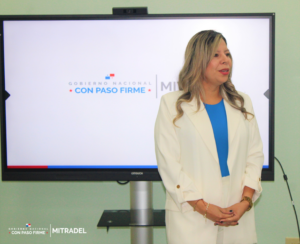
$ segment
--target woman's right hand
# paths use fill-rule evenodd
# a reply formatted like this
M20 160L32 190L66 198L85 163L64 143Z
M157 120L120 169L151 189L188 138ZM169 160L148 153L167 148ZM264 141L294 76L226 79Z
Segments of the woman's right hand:
M207 210L207 213L206 210L208 203L207 203L202 199L196 202L195 210L204 216L205 214L206 213L206 218L207 218L213 221L214 222L218 222L222 219L230 218L234 216L235 215L231 212L217 206L213 204L209 204L209 206ZM191 202L190 204L192 205Z
M222 220L220 219L225 219L230 218L234 216L234 213L228 211L213 204L210 204L207 211L206 215L206 219L207 218L215 222L219 222ZM226 223L229 225L230 225L230 223ZM205 205L207 206L207 202ZM206 212L206 207L205 210ZM236 225L235 223L234 225ZM205 212L204 213L205 215Z

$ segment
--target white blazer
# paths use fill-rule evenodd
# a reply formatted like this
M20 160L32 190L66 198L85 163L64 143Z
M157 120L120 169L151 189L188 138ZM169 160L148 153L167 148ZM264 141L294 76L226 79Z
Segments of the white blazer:
M191 103L181 103L185 115L175 122L178 127L173 126L173 120L177 114L175 104L182 91L177 91L166 94L162 97L155 125L155 146L158 168L166 190L166 210L181 212L183 215L194 210L186 201L201 199L218 206L222 206L222 179L215 140L210 120L202 101L200 111L196 112L197 107L195 98ZM228 139L229 143L228 164L230 175L230 191L225 208L241 201L244 185L255 189L253 202L257 199L262 191L261 182L261 173L264 160L262 144L256 119L251 117L247 120L242 113L229 105L224 98L228 127ZM224 228L224 243L256 243L254 208L242 215L238 226ZM211 220L206 221L202 216L197 220L203 228L199 229L201 241L194 243L216 244L217 228ZM248 112L254 113L251 101L248 95L241 93L245 101L244 106ZM184 225L182 229L183 235L186 228L192 227ZM171 227L172 223L166 219L166 225Z

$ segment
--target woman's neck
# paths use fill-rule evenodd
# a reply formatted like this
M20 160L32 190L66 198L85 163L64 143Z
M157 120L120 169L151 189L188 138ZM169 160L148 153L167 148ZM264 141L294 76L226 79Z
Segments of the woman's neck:
M220 94L220 86L211 86L203 82L203 86L205 95L205 101L201 95L201 99L204 103L209 104L217 104L222 100L222 96Z

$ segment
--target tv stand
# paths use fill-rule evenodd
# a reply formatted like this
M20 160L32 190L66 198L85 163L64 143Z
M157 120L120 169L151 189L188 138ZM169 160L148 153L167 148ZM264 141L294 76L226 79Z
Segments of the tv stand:
M152 181L130 181L130 210L104 210L104 211L98 223L97 227L106 227L108 231L109 227L131 227L131 244L153 244L153 227L161 226L165 226L165 210L153 210L152 203Z

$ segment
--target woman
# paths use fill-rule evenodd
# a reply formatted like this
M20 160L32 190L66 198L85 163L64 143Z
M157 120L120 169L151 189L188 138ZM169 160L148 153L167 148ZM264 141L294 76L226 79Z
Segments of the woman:
M217 243L230 244L252 244L257 242L253 204L262 191L260 179L264 159L262 149L262 144L251 101L248 95L236 91L230 79L232 70L232 58L227 47L226 39L220 33L211 30L200 32L193 36L186 48L184 65L179 75L179 91L168 93L162 97L160 107L155 126L155 141L158 169L167 191L166 206L166 227L168 244L213 244Z

